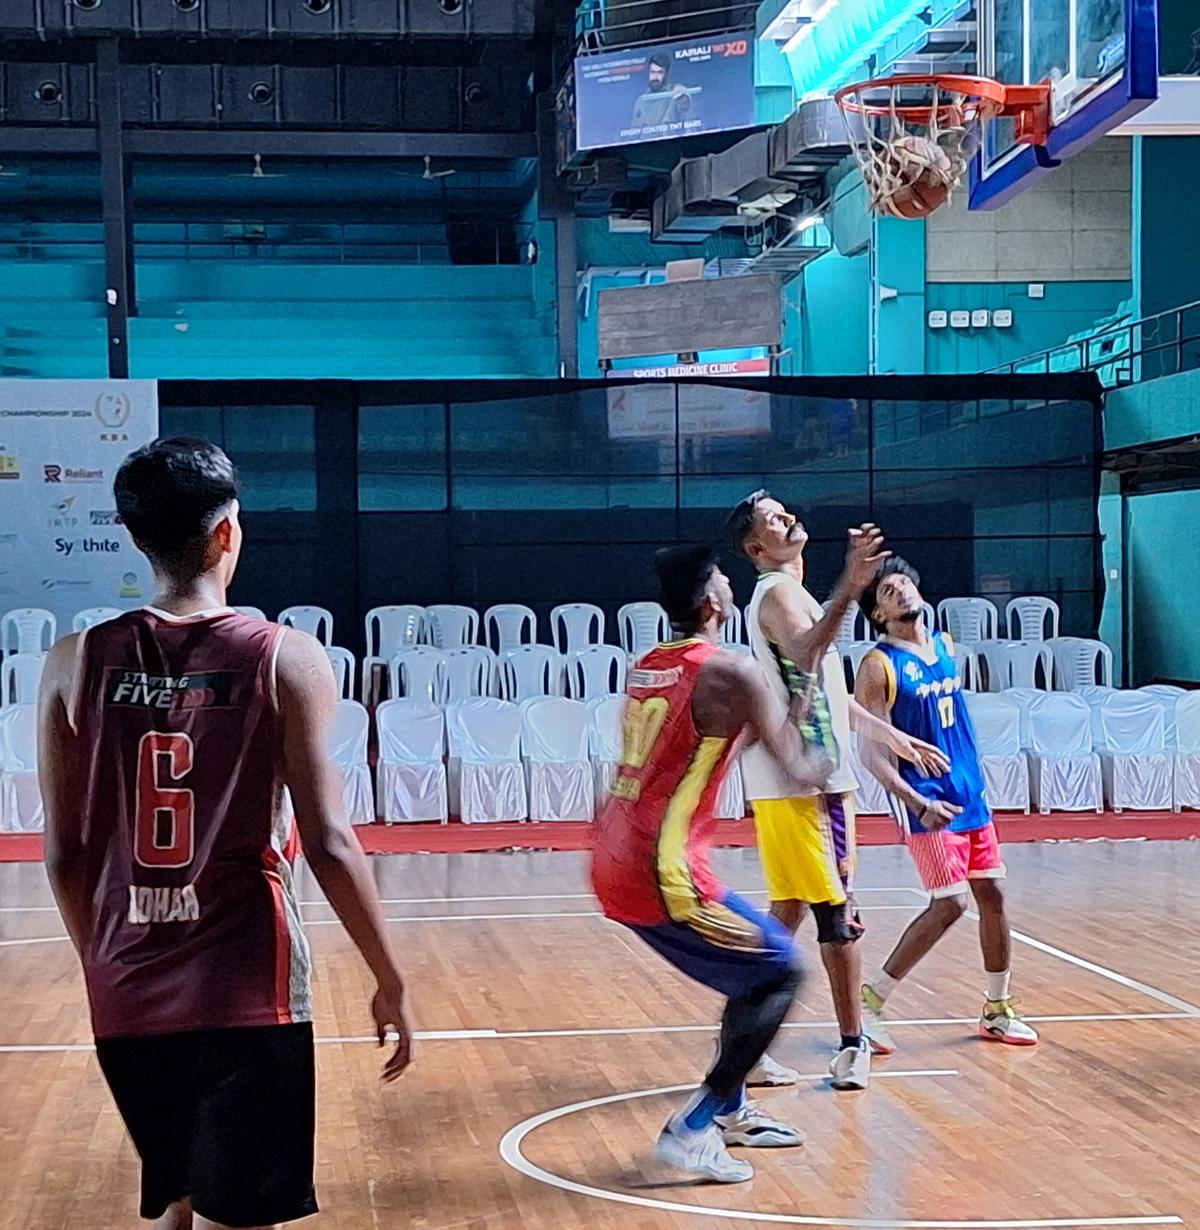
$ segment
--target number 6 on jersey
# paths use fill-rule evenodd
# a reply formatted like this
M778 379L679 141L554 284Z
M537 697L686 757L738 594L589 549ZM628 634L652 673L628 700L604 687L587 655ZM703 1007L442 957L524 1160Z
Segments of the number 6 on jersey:
M166 781L177 782L189 774L193 766L194 745L190 736L180 733L148 732L141 737L138 750L135 829L135 858L142 866L158 868L175 868L189 865L195 854L194 829L194 795L192 790L162 784Z

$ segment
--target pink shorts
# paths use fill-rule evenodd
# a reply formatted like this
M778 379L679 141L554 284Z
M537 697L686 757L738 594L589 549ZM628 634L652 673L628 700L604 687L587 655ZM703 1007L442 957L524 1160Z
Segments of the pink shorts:
M954 896L967 892L969 879L1003 879L1006 875L1006 868L1002 859L995 823L990 822L981 828L959 833L945 829L906 835L906 843L924 887L934 898Z

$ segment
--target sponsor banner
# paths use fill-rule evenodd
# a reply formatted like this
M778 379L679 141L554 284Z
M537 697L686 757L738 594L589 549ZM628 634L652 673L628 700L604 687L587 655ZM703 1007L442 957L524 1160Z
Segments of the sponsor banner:
M89 606L136 607L152 594L149 565L132 545L114 507L112 487L116 471L129 452L158 435L157 385L152 381L108 381L0 380L0 605L5 610L21 606L46 608L57 616L60 634L70 631L75 613Z
M771 396L758 391L699 385L672 386L652 381L645 384L611 389L607 392L609 437L614 440L671 440L677 433L681 437L731 437L769 434L771 429Z
M611 368L607 373L608 379L676 379L696 377L770 376L772 363L768 357L717 362L700 362L651 367L637 367L619 370Z
M663 140L753 126L755 122L754 55L755 36L753 30L579 56L574 63L573 103L577 120L577 147L584 150ZM559 96L560 109L570 104Z

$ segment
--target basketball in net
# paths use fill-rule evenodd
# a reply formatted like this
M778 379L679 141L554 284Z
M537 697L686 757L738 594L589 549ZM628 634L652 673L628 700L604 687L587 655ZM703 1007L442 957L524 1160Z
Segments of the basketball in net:
M846 119L849 139L875 213L905 219L923 219L948 202L961 182L981 138L983 123L1003 114L1015 117L1016 140L1044 144L1050 120L1050 89L1049 85L1010 87L987 78L950 75L903 75L850 85L837 92L836 99Z

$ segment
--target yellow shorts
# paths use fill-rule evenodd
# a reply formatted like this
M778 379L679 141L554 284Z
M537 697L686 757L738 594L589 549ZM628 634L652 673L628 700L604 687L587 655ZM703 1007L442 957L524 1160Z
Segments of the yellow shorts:
M791 900L838 905L846 901L855 863L855 814L852 794L835 794L753 801L759 853L771 901Z

